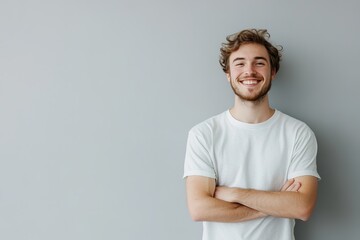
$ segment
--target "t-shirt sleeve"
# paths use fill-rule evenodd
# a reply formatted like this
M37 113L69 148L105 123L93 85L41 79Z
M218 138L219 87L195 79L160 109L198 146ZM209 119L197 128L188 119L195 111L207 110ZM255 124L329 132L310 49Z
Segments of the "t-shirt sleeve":
M211 143L211 139L198 131L191 130L188 135L187 145L186 149L184 169L184 178L188 176L194 176L194 175L207 177L216 179L216 176L212 159L211 148L212 144Z
M299 129L296 135L294 148L293 150L290 168L289 171L288 179L308 175L313 176L319 179L321 179L317 171L316 157L317 155L317 147L318 149L316 138L313 132L308 126L304 125L303 127Z

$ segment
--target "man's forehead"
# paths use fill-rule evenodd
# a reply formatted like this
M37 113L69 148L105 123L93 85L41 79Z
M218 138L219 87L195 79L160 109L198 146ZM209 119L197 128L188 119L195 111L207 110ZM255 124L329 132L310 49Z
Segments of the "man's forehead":
M235 59L239 60L258 59L263 59L267 60L270 58L266 49L263 45L251 43L247 43L249 44L244 44L239 47L238 50L234 51L230 56L230 61L234 61Z

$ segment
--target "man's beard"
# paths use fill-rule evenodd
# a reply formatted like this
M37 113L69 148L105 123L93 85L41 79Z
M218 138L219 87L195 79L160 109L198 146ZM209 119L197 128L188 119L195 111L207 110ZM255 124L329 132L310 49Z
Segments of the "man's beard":
M268 84L262 89L261 90L258 94L254 95L247 95L243 94L234 87L233 82L234 81L230 81L230 84L233 91L235 95L237 95L241 100L246 101L257 102L261 102L270 90L271 88L271 79ZM239 77L234 80L240 84L241 84L239 81Z

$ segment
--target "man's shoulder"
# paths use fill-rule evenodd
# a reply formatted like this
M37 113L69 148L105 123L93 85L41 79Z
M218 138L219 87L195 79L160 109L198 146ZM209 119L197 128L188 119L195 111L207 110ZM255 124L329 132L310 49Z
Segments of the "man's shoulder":
M225 124L226 116L226 111L211 117L197 124L190 129L190 133L197 134L207 134L211 133L216 129L221 127Z
M286 129L286 127L291 128L294 130L312 131L308 125L303 121L299 119L289 115L279 111L278 110L280 122Z

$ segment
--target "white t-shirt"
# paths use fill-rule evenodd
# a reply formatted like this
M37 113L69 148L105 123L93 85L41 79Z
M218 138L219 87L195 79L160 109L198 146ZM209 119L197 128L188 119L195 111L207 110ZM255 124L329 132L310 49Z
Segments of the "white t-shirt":
M309 175L319 178L316 165L317 143L314 134L306 124L283 113L276 110L272 117L266 121L258 124L250 124L241 122L232 117L228 110L223 113L213 117L193 127L189 132L186 153L184 171L184 177L195 175L208 177L216 179L216 184L220 186L236 187L272 191L279 191L285 182L289 179L300 176ZM269 217L236 223L203 222L203 240L262 240L266 239L287 240L294 239L294 231L295 219Z

